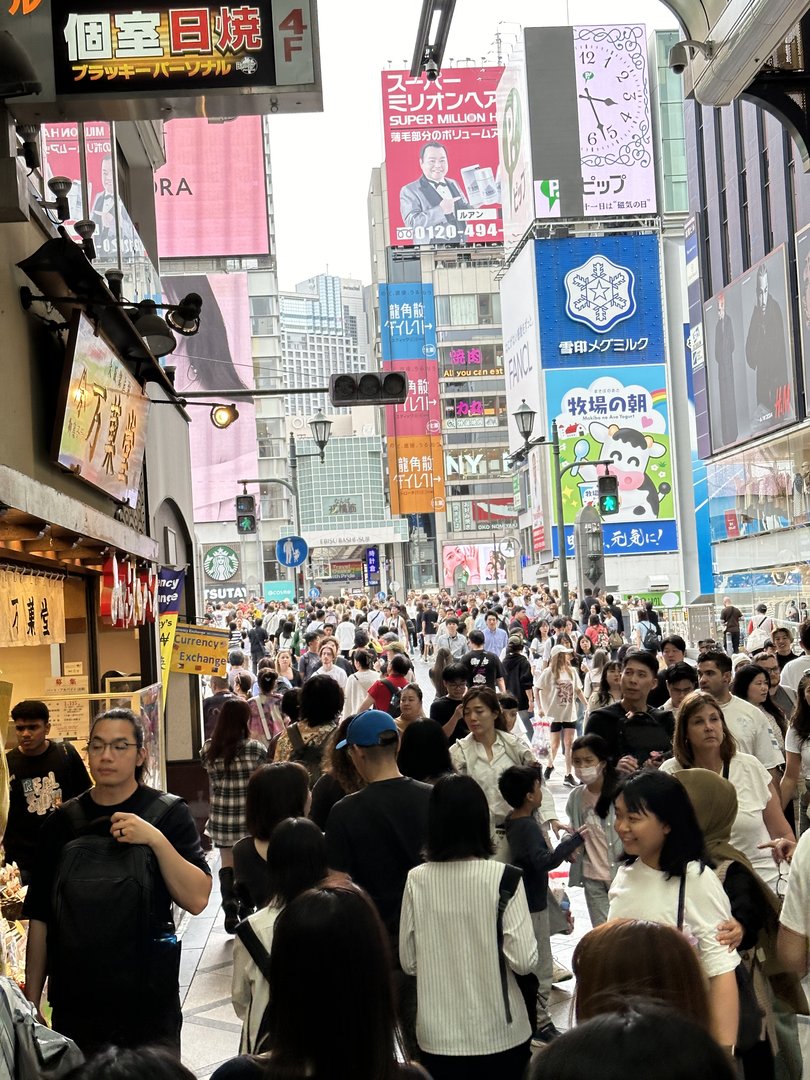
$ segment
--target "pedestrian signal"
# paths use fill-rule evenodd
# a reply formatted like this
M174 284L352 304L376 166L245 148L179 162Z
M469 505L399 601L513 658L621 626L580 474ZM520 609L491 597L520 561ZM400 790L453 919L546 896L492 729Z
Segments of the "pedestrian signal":
M618 481L617 477L608 475L598 477L598 493L599 511L602 516L608 516L618 514L619 506L619 502Z
M240 495L236 497L236 514L237 532L241 535L255 534L257 530L256 502L255 497L251 495Z
M329 394L332 405L339 407L348 407L356 405L393 405L405 403L408 393L408 377L405 372L397 371L383 372L349 373L338 374L330 376Z

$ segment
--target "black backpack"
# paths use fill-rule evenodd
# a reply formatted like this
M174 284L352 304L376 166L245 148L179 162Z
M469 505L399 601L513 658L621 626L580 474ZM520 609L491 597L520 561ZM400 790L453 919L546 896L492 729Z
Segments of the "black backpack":
M395 719L399 717L401 712L400 705L400 689L392 682L388 679L381 679L382 683L389 691L391 695L390 701L386 711Z
M645 632L642 641L643 648L648 651L657 653L660 649L662 640L654 624L650 623L645 620L640 620L640 626L646 625L648 628Z
M115 995L130 1001L135 987L147 1002L176 996L180 951L172 926L162 925L156 907L157 859L150 846L119 843L108 832L95 832L105 815L90 820L78 797L65 803L63 809L76 837L63 847L52 886L52 922L49 926L48 945L60 985L54 988L62 1001L80 986L103 986L112 999ZM176 795L160 794L140 816L156 827L180 800Z

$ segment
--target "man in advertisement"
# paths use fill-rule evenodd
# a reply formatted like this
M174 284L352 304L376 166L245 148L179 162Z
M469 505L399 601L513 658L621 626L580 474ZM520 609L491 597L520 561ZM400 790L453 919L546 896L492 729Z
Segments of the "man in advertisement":
M746 340L746 360L748 365L756 374L756 393L757 403L753 418L755 423L775 419L787 414L792 407L789 395L788 361L785 345L785 329L782 311L777 301L769 294L767 266L763 263L758 267L756 277L756 305L752 314ZM728 386L722 382L723 395L727 392Z
M458 182L447 176L449 165L447 151L441 143L430 141L421 146L420 155L421 177L403 186L400 192L400 208L403 221L407 227L414 230L414 241L461 243L465 241L465 225L456 217L458 209L471 209ZM417 234L416 230L423 230L425 235Z
M734 382L733 357L735 345L732 322L726 313L725 295L721 292L717 297L717 319L714 342L714 358L717 366L720 385L723 389L723 404L720 413L721 436L723 445L730 445L738 440L737 412Z

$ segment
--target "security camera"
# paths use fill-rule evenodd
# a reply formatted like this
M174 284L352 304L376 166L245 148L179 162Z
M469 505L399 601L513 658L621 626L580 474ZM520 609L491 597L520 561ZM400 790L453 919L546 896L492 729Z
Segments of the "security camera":
M683 42L678 42L670 48L668 59L669 67L676 75L682 75L688 64L690 59L688 51Z
M426 62L424 66L424 73L427 80L432 82L438 80L440 73L439 65L432 59Z

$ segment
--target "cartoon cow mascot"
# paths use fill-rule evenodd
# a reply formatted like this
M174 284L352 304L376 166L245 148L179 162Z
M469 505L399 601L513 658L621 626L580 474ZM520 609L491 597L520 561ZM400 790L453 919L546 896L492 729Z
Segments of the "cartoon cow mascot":
M602 460L615 462L610 468L599 466L589 470L593 479L608 472L618 478L619 500L619 513L611 518L612 521L654 520L658 518L661 499L672 490L668 483L657 485L646 473L649 460L663 456L667 447L637 429L594 422L588 428L590 436L600 445L595 456Z

